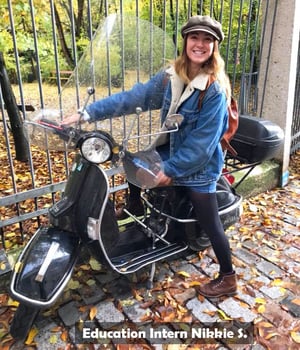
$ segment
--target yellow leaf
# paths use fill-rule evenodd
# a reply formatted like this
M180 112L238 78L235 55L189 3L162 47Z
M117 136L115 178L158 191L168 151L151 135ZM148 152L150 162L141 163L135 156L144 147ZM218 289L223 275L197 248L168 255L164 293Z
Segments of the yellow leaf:
M134 299L124 299L126 300L121 300L120 303L122 306L122 307L126 307L134 305L135 301Z
M273 286L282 286L283 285L283 281L280 279L274 279L271 284Z
M7 302L7 305L10 306L18 307L19 303L18 301L15 301L10 298L9 298Z
M142 301L143 299L143 298L138 292L136 289L133 289L132 294L133 292L134 298L138 301Z
M96 284L94 283L96 283L94 279L90 279L85 283L89 286L92 286Z
M300 332L297 332L293 331L290 333L292 340L293 338L293 341L299 344L300 344Z
M100 271L101 269L101 265L96 259L92 258L89 261L89 263L92 269L96 271Z
M265 307L264 305L260 305L257 309L258 312L260 313L264 313L266 308Z
M32 328L29 333L27 338L25 344L28 345L32 344L33 341L35 336L38 334L38 330L36 328Z
M68 284L67 286L69 286L67 287L73 290L78 289L80 287L80 283L79 282L72 279L71 279Z
M255 298L255 302L259 304L266 304L266 300L262 298Z
M58 339L57 340L57 335L56 334L52 334L50 337L49 342L51 344L56 344Z
M300 299L298 298L296 298L291 301L291 302L295 304L300 306Z
M177 307L178 310L182 313L186 313L187 311L187 309L182 306L178 304Z
M270 333L264 336L266 337L263 337L267 340L268 340L274 337L275 336L279 335L280 334L276 332L272 332Z
M190 274L184 271L181 271L177 272L177 274L183 276L184 277L188 277L186 278L190 277Z
M95 318L95 317L97 313L97 306L96 308L95 306L91 308L90 311L89 316L91 321L92 320Z
M21 262L16 262L16 265L15 263L14 269L15 273L19 273L23 265Z
M224 313L226 312L221 311L223 310L218 309L218 312L220 316L223 320L231 320L233 319L229 317Z
M191 281L189 284L190 287L197 286L201 285L202 283L198 281Z
M286 289L282 287L280 288L279 289L281 294L284 295L286 293Z

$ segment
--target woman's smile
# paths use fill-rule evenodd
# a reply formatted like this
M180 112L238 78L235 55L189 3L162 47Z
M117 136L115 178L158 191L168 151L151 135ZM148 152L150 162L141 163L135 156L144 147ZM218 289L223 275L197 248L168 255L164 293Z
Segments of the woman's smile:
M199 64L200 66L204 63L209 59L213 52L214 44L214 40L213 36L205 32L198 31L200 32L193 32L188 35L187 40L186 51L187 55L191 62L191 66L196 66L199 70Z

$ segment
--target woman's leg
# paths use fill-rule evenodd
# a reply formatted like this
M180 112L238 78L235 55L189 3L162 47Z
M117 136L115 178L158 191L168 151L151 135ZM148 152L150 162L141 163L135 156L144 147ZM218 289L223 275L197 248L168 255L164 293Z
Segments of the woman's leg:
M129 196L126 204L125 207L120 208L121 209L116 210L116 216L118 220L122 220L128 218L128 214L124 211L124 208L125 208L130 212L135 215L136 215L140 216L144 214L144 207L141 198L140 199L141 190L140 188L130 183L128 183L129 189Z
M216 193L203 193L189 190L189 196L193 205L197 220L208 236L211 242L214 251L220 266L220 275L217 280L212 281L206 285L199 288L199 291L204 295L214 297L212 296L230 295L236 293L236 285L235 274L233 270L229 242L225 234L218 212L218 207Z

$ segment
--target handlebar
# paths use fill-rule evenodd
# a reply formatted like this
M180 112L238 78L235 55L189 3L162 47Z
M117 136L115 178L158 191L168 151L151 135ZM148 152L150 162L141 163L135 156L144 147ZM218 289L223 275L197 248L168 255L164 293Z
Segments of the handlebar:
M79 131L72 127L68 127L60 124L54 121L50 120L46 118L41 118L37 123L41 125L54 131L54 133L58 135L63 141L68 142L71 140L77 141L80 135Z

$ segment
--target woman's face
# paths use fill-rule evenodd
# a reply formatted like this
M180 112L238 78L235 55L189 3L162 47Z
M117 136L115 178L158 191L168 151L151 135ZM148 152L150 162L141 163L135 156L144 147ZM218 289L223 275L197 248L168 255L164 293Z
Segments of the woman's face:
M198 68L201 66L209 59L213 52L214 46L214 37L208 33L199 31L201 32L193 32L188 34L186 46L186 53L189 59L192 66L191 68Z

